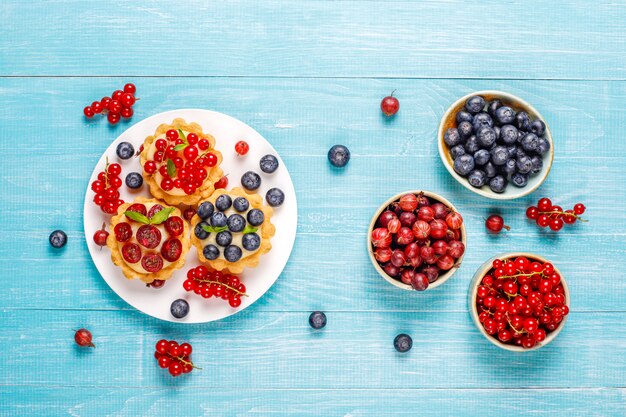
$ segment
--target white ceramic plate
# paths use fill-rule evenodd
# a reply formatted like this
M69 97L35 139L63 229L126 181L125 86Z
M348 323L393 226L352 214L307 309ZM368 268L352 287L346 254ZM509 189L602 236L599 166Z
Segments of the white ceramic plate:
M266 139L245 123L224 114L212 111L196 109L180 109L157 114L135 124L119 136L108 148L98 162L89 181L84 202L84 230L89 251L96 267L111 289L132 306L153 317L171 322L194 323L210 322L229 316L250 306L272 286L285 267L293 247L297 225L297 206L295 190L289 174L279 155ZM93 202L94 193L91 189L91 183L104 168L106 155L110 162L118 162L122 167L122 183L129 172L142 172L139 159L120 160L116 154L116 146L123 141L131 142L137 151L147 136L151 135L160 123L170 123L177 117L200 124L203 130L216 138L216 147L223 155L222 169L229 179L228 189L239 186L241 177L248 169L257 172L262 176L262 184L258 192L263 198L268 188L279 187L285 194L285 203L275 209L271 221L276 227L276 234L271 240L272 250L261 257L258 267L244 270L240 277L246 286L247 297L243 297L241 306L232 309L225 300L213 298L205 299L191 292L186 292L182 286L187 271L192 267L199 265L196 249L192 246L187 256L184 267L176 271L163 287L156 289L148 287L140 280L128 280L117 266L112 263L109 248L99 248L93 241L93 233L101 227L103 222L109 223L110 216L105 214ZM175 319L170 313L171 302L180 298L185 299L190 305L190 313L184 319ZM278 170L271 174L264 174L259 167L259 159L266 154L276 155L280 164ZM150 197L146 182L139 191L131 193L124 183L120 189L121 197L124 201L131 201L138 196ZM234 146L238 140L246 140L250 146L249 153L243 157L235 155Z

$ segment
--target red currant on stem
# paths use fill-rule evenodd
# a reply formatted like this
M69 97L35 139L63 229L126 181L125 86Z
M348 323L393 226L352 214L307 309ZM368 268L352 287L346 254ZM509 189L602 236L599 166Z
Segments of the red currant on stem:
M92 118L93 117L95 112L94 111L91 106L86 106L83 111L84 115L88 118Z
M390 95L383 98L380 106L381 110L385 115L389 117L395 115L398 111L400 106L399 102L397 98L393 96L395 89Z
M136 90L136 86L135 85L131 83L127 83L124 87L123 90L124 92L132 94L135 94Z

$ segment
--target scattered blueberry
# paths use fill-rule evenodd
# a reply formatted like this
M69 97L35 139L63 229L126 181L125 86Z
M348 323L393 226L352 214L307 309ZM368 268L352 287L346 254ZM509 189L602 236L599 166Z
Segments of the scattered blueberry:
M137 172L131 172L126 176L125 181L127 187L132 189L136 189L140 188L143 184L143 178L141 174Z
M450 153L453 160L466 153L463 145L457 145L451 148L450 149Z
M485 149L481 149L474 153L474 160L476 165L485 165L488 161L489 163L490 157L491 157L490 152Z
M249 251L253 251L259 248L261 242L260 239L259 235L255 233L248 233L243 235L242 240L242 245L245 249Z
M478 140L479 145L483 148L489 148L495 143L496 139L496 135L494 129L490 127L485 126L480 128L477 132L476 137Z
M502 125L506 125L512 123L515 119L515 115L516 115L515 111L511 108L507 106L503 106L496 110L495 116L496 122Z
M273 155L269 154L264 156L260 159L260 169L265 173L272 173L276 171L279 165L278 159Z
M486 184L487 178L487 177L484 171L480 170L473 170L468 176L468 182L474 187L479 188Z
M211 226L216 227L221 227L226 226L227 219L226 215L222 212L214 212L211 217L210 220Z
M444 134L444 141L447 145L451 147L459 144L463 141L459 132L456 128L449 128Z
M458 157L454 162L454 169L456 173L462 176L466 176L474 169L475 165L474 158L470 155L465 154Z
M247 216L247 220L249 224L256 227L261 225L264 221L264 214L261 210L257 209L253 209L248 212Z
M228 231L222 231L217 234L216 239L216 243L224 248L232 243L232 234Z
M201 240L202 240L206 239L209 235L210 233L205 230L204 230L203 226L205 227L209 227L209 224L205 222L200 222L195 226L194 231L194 233L197 238Z
M405 334L400 334L395 337L394 342L394 348L399 352L404 353L410 350L411 350L413 342L411 337L409 335Z
M49 238L49 242L53 248L61 248L65 246L67 242L67 237L66 233L61 230L55 230L50 234Z
M233 202L233 206L236 211L241 212L245 212L249 207L249 202L246 198L242 197L237 197Z
M491 160L493 164L497 166L504 165L509 157L509 153L507 149L503 146L496 146L496 147L492 149L490 153L491 155Z
M456 115L456 119L457 123L460 123L464 121L472 122L473 118L472 114L464 110L460 110Z
M210 260L214 260L218 258L220 254L219 250L216 245L211 244L207 244L203 249L203 255L206 259Z
M232 201L231 197L227 194L222 194L216 199L215 203L215 207L219 210L221 211L225 211L227 210L231 207L232 203Z
M239 260L241 258L242 254L242 249L237 246L233 245L229 245L224 251L224 256L228 262L235 262Z
M516 127L512 125L505 125L501 127L500 139L504 144L511 145L517 142L518 136L518 131Z
M252 171L248 171L241 177L241 183L243 187L247 190L251 191L255 190L259 188L261 184L261 177L256 173Z
M235 232L240 232L244 230L246 223L246 219L245 221L244 217L239 214L233 214L228 217L227 222L227 226L230 231Z
M208 218L213 214L214 210L214 206L211 202L205 201L207 202L204 202L198 207L197 214L201 219L205 220Z
M490 179L489 182L489 186L492 191L496 193L503 193L505 190L507 184L507 180L501 175L496 175L496 176Z
M483 97L481 96L471 96L466 102L465 107L469 113L474 114L476 114L483 110L485 105L485 101Z
M476 136L472 134L466 141L464 147L466 152L470 154L474 153L480 149L480 145Z
M511 178L511 182L516 186L521 188L522 187L526 186L528 182L528 175L517 172L513 174Z
M129 159L134 156L135 152L135 150L132 144L128 142L121 142L117 145L116 149L116 153L119 158L123 160L125 160Z
M544 122L538 119L536 119L531 122L530 127L530 131L540 137L541 136L545 133L545 129L546 127Z
M457 129L460 134L462 138L466 138L472 134L473 129L472 125L473 124L468 121L463 121L458 124Z
M267 197L265 197L268 204L272 207L277 207L283 204L285 197L284 193L278 188L272 188L267 191L266 196Z
M475 116L473 120L472 125L474 132L478 132L482 127L492 127L493 125L493 121L491 117L486 113L480 113Z
M328 152L328 159L333 167L344 167L349 162L350 158L350 152L348 148L342 145L333 145Z
M183 299L178 299L174 301L173 301L170 308L170 311L173 317L180 319L180 318L184 318L189 312L189 304Z
M521 111L522 112L518 112L515 116L514 124L519 130L528 131L530 127L530 118L527 112Z
M327 322L327 318L325 314L323 312L319 311L315 311L310 314L309 318L309 322L310 326L314 329L320 329L326 326Z

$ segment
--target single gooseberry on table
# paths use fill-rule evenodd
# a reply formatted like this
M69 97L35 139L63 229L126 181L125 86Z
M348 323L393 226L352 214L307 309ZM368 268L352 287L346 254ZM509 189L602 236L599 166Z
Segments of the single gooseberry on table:
M94 348L95 346L92 341L92 335L90 331L86 329L82 328L76 331L75 332L74 339L77 345L83 347L90 347Z
M393 96L394 91L390 95L383 98L380 105L381 110L385 116L389 117L394 115L398 112L400 105L399 100Z
M491 215L485 220L485 225L488 231L492 233L496 234L500 233L502 229L510 230L509 226L505 225L504 220L500 215Z

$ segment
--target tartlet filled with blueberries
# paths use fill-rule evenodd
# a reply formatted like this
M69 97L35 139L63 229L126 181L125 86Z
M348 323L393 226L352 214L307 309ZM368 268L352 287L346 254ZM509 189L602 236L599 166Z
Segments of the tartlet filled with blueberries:
M210 197L199 204L196 214L192 219L191 224L192 229L191 242L197 249L199 260L208 267L220 271L225 270L231 273L240 273L247 267L257 267L261 256L271 250L271 239L275 233L275 228L271 221L273 208L263 203L263 198L257 194L251 194L240 188L234 188L230 190L218 189Z
M471 94L458 100L451 106L443 117L439 128L438 144L441 157L448 171L465 187L481 195L496 199L512 199L527 195L538 187L546 178L551 166L553 155L553 145L549 129L539 113L529 104L511 94L495 91L484 91Z

